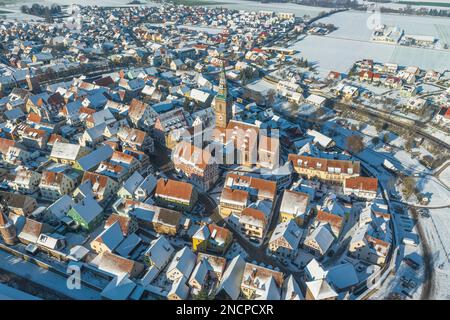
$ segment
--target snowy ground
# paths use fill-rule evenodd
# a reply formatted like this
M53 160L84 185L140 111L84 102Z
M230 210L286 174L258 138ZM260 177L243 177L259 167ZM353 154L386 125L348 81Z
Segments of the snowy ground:
M345 73L349 71L354 62L366 58L371 58L378 62L389 62L407 66L414 65L424 69L434 69L442 71L450 68L450 51L408 47L403 46L371 42L370 37L372 33L370 18L372 14L352 11L348 11L335 14L319 21L325 23L334 23L339 29L324 37L311 35L295 44L293 49L300 51L299 55L318 65L318 70L321 76L326 76L330 69ZM405 33L437 36L444 42L450 42L450 19L433 17L424 17L382 14L379 22L389 25L397 25L405 29Z
M443 209L434 209L430 210L431 218L421 218L421 222L432 254L434 271L434 284L431 295L431 299L450 299L450 265L449 261L450 235L450 208L445 208Z
M264 3L252 1L236 0L210 0L212 7L214 2L220 3L217 6L230 9L250 11L272 11L277 13L282 12L287 12L294 13L298 17L303 17L304 15L308 15L311 17L315 17L321 12L326 12L331 10L327 8L314 7L308 6L304 6L291 3Z
M429 206L432 207L446 206L450 206L450 191L447 187L446 189L435 177L428 176L418 179L418 187L421 193L429 197L430 201ZM450 208L448 208L449 213L448 218L450 223Z
M439 176L440 179L446 186L450 188L450 166L448 166L444 171L443 170Z

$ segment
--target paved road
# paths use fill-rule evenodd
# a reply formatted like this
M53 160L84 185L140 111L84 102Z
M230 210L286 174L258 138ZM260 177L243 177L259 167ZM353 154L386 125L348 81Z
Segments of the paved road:
M432 252L430 248L425 234L422 227L417 210L415 208L411 208L411 212L413 217L417 222L416 226L419 236L421 240L421 244L423 252L424 270L424 283L423 288L421 294L421 300L429 300L433 291L434 275L434 269L432 259Z

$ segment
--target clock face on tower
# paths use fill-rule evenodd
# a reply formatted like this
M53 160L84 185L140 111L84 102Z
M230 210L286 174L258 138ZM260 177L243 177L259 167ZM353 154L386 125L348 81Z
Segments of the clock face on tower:
M221 120L223 120L223 116L222 115L218 115L218 119Z

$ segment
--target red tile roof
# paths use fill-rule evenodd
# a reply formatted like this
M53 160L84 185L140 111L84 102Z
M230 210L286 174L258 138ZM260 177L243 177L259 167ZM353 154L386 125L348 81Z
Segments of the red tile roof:
M156 188L155 195L163 198L166 197L171 197L185 200L190 201L192 194L193 190L193 186L189 183L178 181L170 179L164 179L162 178L158 180Z
M345 181L345 188L362 190L367 191L377 191L378 184L378 180L377 178L365 177L353 177L351 178L347 178Z

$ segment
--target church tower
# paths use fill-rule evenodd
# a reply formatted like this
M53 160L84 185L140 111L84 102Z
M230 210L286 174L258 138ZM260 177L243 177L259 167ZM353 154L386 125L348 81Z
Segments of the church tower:
M13 245L17 243L17 239L15 226L14 225L11 220L7 217L3 211L3 207L2 209L0 205L0 234L4 241L7 245Z
M214 102L215 118L215 123L217 128L226 128L228 124L232 117L232 97L228 93L224 67L220 74L219 89L218 93L215 98Z

